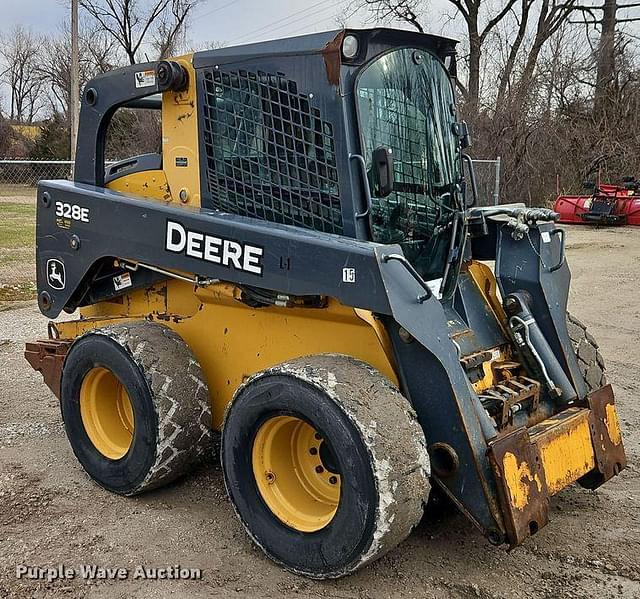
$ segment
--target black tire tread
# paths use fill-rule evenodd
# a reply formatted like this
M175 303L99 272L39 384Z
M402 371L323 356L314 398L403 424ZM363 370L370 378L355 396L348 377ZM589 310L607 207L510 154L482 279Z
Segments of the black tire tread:
M599 347L595 339L588 331L586 326L581 321L567 311L567 326L570 338L577 356L580 369L590 392L595 390L607 384L606 377L604 360L599 350Z
M201 367L182 338L164 325L142 321L137 321L95 329L87 334L98 334L107 336L120 345L132 358L146 378L153 401L158 423L156 453L156 459L143 481L125 495L135 495L162 486L187 473L212 449L212 421L209 395Z
M423 432L413 408L389 380L368 364L345 355L333 354L321 354L298 359L281 364L259 373L247 381L245 385L259 377L274 375L295 376L327 393L340 406L360 432L369 452L380 501L377 509L375 530L371 544L359 560L338 571L328 572L324 575L298 572L316 578L336 578L347 574L380 557L403 541L422 518L429 491L429 461ZM251 532L244 523L251 537Z

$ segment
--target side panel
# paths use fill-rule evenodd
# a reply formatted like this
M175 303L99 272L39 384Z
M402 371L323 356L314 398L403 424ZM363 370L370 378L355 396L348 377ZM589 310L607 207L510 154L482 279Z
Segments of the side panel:
M194 274L206 278L226 280L292 295L322 295L334 297L345 304L381 313L389 313L389 305L374 253L375 244L275 223L266 226L260 220L142 199L91 186L61 181L48 181L39 183L37 214L37 273L40 308L47 317L54 318L65 308L72 309L81 304L82 286L90 282L91 269L98 261L115 257ZM62 203L76 207L84 216L84 220L73 220L67 228L61 228L56 221L57 206ZM64 270L62 284L53 276Z
M375 319L371 313L356 314L354 310L330 299L326 308L309 309L268 307L257 309L249 308L234 298L233 285L219 284L195 293L191 285L178 281L170 281L147 291L134 292L117 302L105 302L83 309L84 320L58 323L56 326L61 338L71 339L89 330L112 323L117 320L150 318L171 327L185 340L203 367L210 391L215 427L220 428L226 406L241 383L254 373L284 361L307 355L322 353L340 353L357 357L378 369L394 383L398 383L391 361L373 326L362 318Z

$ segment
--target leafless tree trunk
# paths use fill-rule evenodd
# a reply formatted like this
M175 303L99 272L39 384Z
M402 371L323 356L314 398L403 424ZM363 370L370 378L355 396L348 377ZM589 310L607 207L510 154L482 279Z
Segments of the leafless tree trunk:
M542 0L536 28L536 32L525 62L523 72L518 82L515 101L517 107L521 109L530 93L535 72L542 49L548 41L568 19L573 10L577 0Z
M535 0L521 0L521 4L520 11L518 28L515 36L510 46L507 59L504 67L499 77L499 81L496 102L496 106L499 107L505 104L513 73L520 50L528 30L529 24L529 16L530 10Z
M610 104L611 90L616 70L616 31L617 21L616 17L617 9L617 0L605 0L602 8L601 31L597 55L597 69L594 102L594 116L603 117L607 113L607 109Z

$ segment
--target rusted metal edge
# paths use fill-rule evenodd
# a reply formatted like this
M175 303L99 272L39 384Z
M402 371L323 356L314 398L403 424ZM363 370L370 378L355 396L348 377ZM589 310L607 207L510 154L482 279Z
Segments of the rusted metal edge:
M60 388L63 364L67 353L72 342L69 340L60 340L52 339L27 343L25 349L25 357L33 369L41 373L43 377L44 381L58 399L60 398Z
M596 469L577 481L583 486L590 489L595 489L614 476L620 473L627 465L627 461L623 443L611 385L607 385L597 390L592 392L587 396L586 401L590 409L589 424L596 465Z
M340 73L342 53L342 44L345 34L343 30L336 35L334 39L327 43L321 52L323 56L325 64L328 83L335 86L339 86L340 80Z
M507 541L511 547L517 546L548 523L549 499L545 475L537 446L531 442L528 432L525 428L520 428L490 443L488 455L495 475L501 509L507 536Z

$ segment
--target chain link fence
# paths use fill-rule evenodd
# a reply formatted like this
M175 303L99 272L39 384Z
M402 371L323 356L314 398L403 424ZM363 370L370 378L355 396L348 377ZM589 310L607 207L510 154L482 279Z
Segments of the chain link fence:
M474 168L478 191L478 206L491 206L501 204L500 193L501 167L501 157L494 160L488 160L476 159L472 160Z
M37 181L45 179L70 179L72 165L71 161L35 161L3 159L0 162L0 307L3 301L25 300L35 298L35 202ZM478 185L479 205L483 206L499 204L500 160L473 160Z

